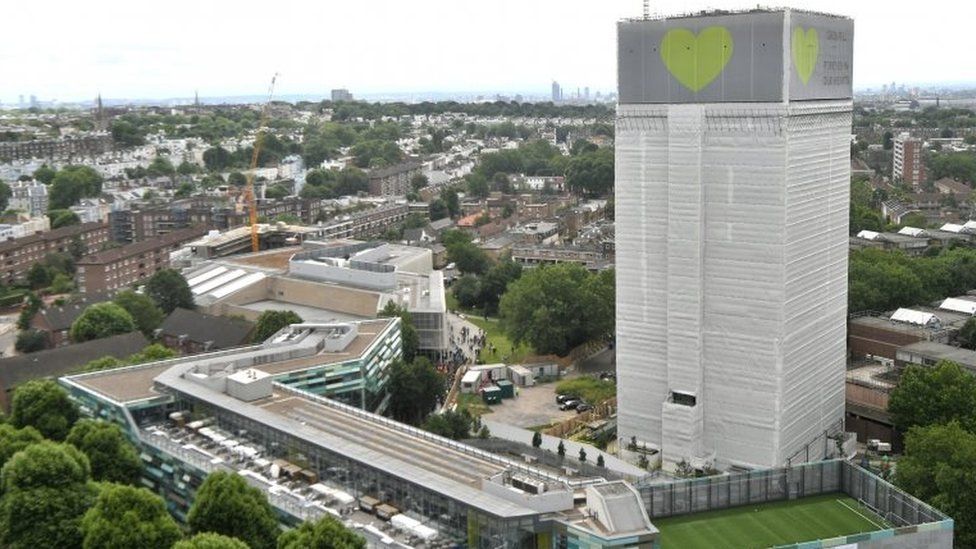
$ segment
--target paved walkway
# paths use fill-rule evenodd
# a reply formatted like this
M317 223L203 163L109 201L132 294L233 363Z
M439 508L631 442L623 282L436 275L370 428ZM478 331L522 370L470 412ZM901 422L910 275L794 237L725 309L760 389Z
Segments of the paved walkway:
M562 441L566 450L566 457L575 459L578 455L580 448L585 448L587 456L587 462L595 464L598 455L603 455L606 468L621 474L638 478L648 474L648 472L606 453L591 445L543 434L542 449L556 453L560 441ZM534 432L529 430L492 420L488 416L482 416L482 423L487 425L493 437L499 438L531 445Z

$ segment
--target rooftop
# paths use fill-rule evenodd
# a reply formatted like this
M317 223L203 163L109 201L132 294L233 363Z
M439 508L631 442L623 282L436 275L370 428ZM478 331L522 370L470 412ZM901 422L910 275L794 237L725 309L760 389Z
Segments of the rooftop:
M103 264L113 262L167 246L184 242L208 232L205 227L199 226L174 231L158 237L103 251L82 257L77 263L83 265Z
M330 351L317 345L329 335L325 333L315 334L286 348L281 345L262 344L197 355L143 365L72 376L70 380L116 402L124 403L146 399L160 394L154 386L154 379L174 366L203 369L221 369L231 365L239 368L247 366L274 375L286 373L311 367L336 363L355 358L361 355L394 320L390 319L380 319L358 323L358 332L347 346L337 351Z

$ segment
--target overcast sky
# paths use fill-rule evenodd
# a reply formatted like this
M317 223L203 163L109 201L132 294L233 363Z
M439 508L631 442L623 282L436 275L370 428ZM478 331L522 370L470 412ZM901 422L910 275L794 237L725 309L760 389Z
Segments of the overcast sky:
M171 0L151 2L136 0L15 0L0 7L3 33L0 43L0 101L8 104L34 93L40 100L85 100L99 93L110 98L153 98L209 96L264 94L272 73L281 73L276 94L325 94L333 87L346 87L355 93L443 91L516 91L546 93L553 78L574 92L577 86L610 92L615 86L615 20L641 15L641 0L295 0L253 1ZM855 87L876 86L883 82L976 82L974 39L975 0L787 0L788 5L855 17ZM653 11L663 15L708 8L743 8L753 4L720 0L651 0Z

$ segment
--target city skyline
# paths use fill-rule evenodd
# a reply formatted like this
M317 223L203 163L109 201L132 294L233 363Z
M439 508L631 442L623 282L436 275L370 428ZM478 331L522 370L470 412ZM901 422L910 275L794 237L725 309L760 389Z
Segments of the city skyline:
M19 7L11 17L5 48L0 53L6 76L0 87L0 101L8 105L35 94L41 101L80 102L95 98L163 99L192 96L195 89L204 97L261 95L273 73L280 73L279 96L326 95L331 88L348 88L358 96L435 93L519 93L546 96L552 79L571 90L585 86L606 92L615 88L614 31L616 20L641 16L641 3L635 0L610 3L538 1L527 5L509 0L488 4L431 0L420 6L381 1L352 4L307 6L288 0L278 4L273 15L255 5L235 5L231 12L221 6L177 1L165 12L152 12L140 5L113 1L68 6L43 0ZM976 7L966 2L941 2L959 16L945 19L934 25L920 24L917 9L873 1L854 4L833 0L790 1L792 7L836 12L859 19L859 40L855 45L855 88L879 87L884 83L962 83L967 78L957 70L965 56L965 22L976 15ZM670 0L652 3L653 14L673 14L709 8L743 8L742 2L681 2ZM55 40L38 40L32 21L45 21L44 28ZM96 14L110 25L93 30L91 22Z

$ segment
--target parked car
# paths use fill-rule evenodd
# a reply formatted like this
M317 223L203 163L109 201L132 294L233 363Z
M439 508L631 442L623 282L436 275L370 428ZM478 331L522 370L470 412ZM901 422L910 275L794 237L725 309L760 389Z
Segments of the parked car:
M569 400L578 400L577 396L570 394L558 394L556 397L556 404L562 404Z
M559 409L564 411L576 408L582 401L574 398L564 401L561 405L560 403Z
M577 414L578 413L582 413L593 409L593 406L591 404L584 402L580 402L576 407Z

